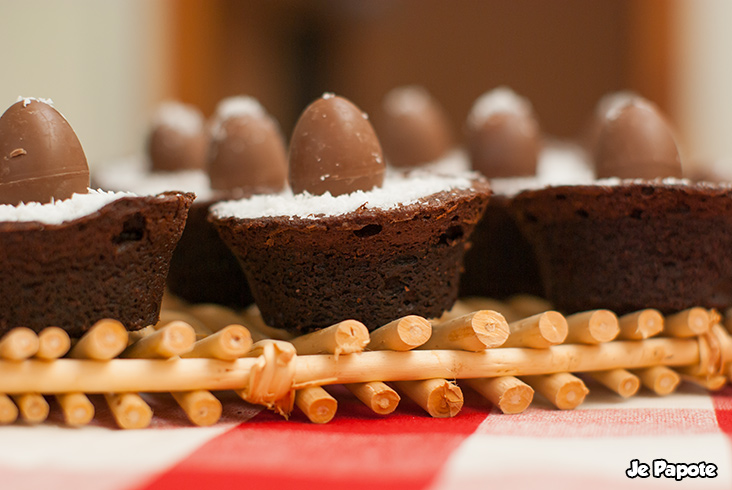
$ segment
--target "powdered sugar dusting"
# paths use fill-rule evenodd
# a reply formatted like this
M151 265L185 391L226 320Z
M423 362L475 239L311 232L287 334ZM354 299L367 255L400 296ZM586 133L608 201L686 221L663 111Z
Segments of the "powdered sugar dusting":
M257 99L249 96L235 96L224 99L220 101L216 109L212 122L211 133L214 138L218 139L222 139L226 137L226 133L223 126L224 122L232 118L244 116L249 116L257 118L267 117L267 113Z
M220 218L233 217L244 219L284 216L297 217L305 219L316 219L320 217L340 215L355 211L362 207L370 209L391 209L412 204L425 197L444 191L470 188L477 174L471 172L450 176L444 176L429 172L418 170L407 175L393 173L385 180L382 187L377 187L370 191L359 191L334 197L329 193L316 196L306 193L294 195L290 190L277 194L258 195L247 199L220 202L211 208L214 215Z
M532 107L530 102L525 98L518 95L510 89L506 87L499 87L485 93L477 99L473 105L468 117L468 124L475 129L492 116L499 113L509 113L526 114L532 112Z
M621 114L623 110L630 106L634 106L643 110L650 111L654 111L654 105L649 101L631 92L620 92L615 94L611 94L605 98L601 99L599 109L602 115L608 120L614 120Z
M95 171L93 176L96 183L104 189L119 191L131 191L138 195L154 195L168 191L194 192L199 199L209 199L213 193L210 187L210 180L206 172L202 170L186 170L171 172L150 172L147 165L146 159L138 156L133 156L109 162L102 168Z
M394 116L414 114L421 114L430 103L430 95L423 87L411 85L413 86L407 86L394 88L385 95L383 103L384 110L389 114Z
M19 96L17 100L15 101L18 102L23 101L23 107L27 107L30 103L34 101L44 103L53 107L53 101L49 98L43 98L27 97Z
M600 118L604 118L608 117L608 113L616 113L619 107L623 107L629 104L634 98L638 98L638 95L631 91L620 91L604 95L598 102L596 108L596 117Z
M97 211L107 204L123 197L132 197L136 195L128 192L111 192L89 189L88 194L74 194L69 199L42 204L37 202L23 203L16 206L8 205L0 205L0 222L40 222L46 224L59 224L77 219Z
M171 128L184 135L193 136L200 133L203 129L204 123L204 119L202 114L196 107L178 102L172 101L166 101L159 105L152 119L152 123L154 127L162 126Z
M495 194L510 197L515 195L524 190L537 189L549 186L564 185L588 185L594 182L594 172L586 154L579 146L568 144L552 143L545 146L539 156L536 176L492 179L490 183Z

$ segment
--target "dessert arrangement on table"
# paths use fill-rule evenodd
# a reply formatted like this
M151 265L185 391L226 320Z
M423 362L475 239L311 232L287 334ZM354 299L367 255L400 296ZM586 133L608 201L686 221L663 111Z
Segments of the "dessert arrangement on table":
M633 94L613 94L600 101L585 141L578 145L544 140L530 103L506 88L494 89L477 100L466 122L466 145L458 145L439 104L420 87L401 87L386 95L382 112L374 122L349 100L327 93L304 109L287 146L275 120L250 96L224 99L209 123L193 108L175 103L163 105L152 124L145 157L115 162L91 177L97 190L89 189L89 170L81 144L66 119L47 100L22 98L0 117L0 238L5 279L0 324L0 423L40 423L48 417L51 396L69 426L87 425L95 415L88 394L102 394L120 428L144 428L153 416L141 393L170 393L194 425L217 423L223 407L215 392L225 390L286 416L298 407L313 423L329 422L336 413L338 400L325 388L342 384L377 414L388 415L407 396L433 417L454 417L463 406L462 388L474 389L506 414L525 411L537 392L560 410L578 407L589 393L584 380L591 378L623 398L633 396L642 386L661 396L673 392L682 380L716 390L726 385L732 355L731 320L722 316L731 302L732 190L728 184L682 180L680 156L668 123L653 104Z

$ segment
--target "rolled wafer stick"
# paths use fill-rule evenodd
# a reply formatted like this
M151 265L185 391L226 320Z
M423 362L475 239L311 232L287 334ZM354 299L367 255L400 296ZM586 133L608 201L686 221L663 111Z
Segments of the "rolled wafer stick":
M125 429L141 429L147 427L151 421L153 412L149 406L138 394L134 393L111 394L107 393L104 396L115 420L120 428Z
M182 299L174 295L166 290L163 295L161 302L161 310L175 310L184 311L188 306L186 302Z
M675 391L681 381L680 376L673 370L665 366L654 366L648 368L640 369L632 371L640 378L643 385L658 395L665 396Z
M141 329L134 331L128 333L128 346L135 343L140 340L149 336L156 332L157 330L154 325L149 325Z
M76 343L69 352L68 357L80 359L108 360L118 356L126 347L128 342L128 332L119 321L111 319L104 319L95 323Z
M663 316L658 310L652 309L645 309L633 313L629 313L620 317L619 322L620 331L618 335L618 339L631 340L641 340L655 336L662 332L664 328L664 320Z
M127 358L160 358L165 359L180 355L191 350L196 340L196 334L192 326L182 321L173 321L148 336L143 338L126 348L120 355L120 357Z
M49 406L43 396L37 393L25 393L23 394L11 395L18 408L21 420L31 424L41 423L47 419L49 412Z
M589 391L583 381L579 378L569 373L554 373L556 374L525 376L521 378L551 402L556 407L562 410L574 409L582 403Z
M294 407L295 395L293 389L293 382L295 370L296 351L294 346L289 342L270 339L266 339L254 343L245 358L254 358L248 374L234 388L235 393L247 402L264 405L287 418ZM228 369L235 370L232 364L245 362L244 358L230 363ZM310 379L305 385L314 380ZM313 356L302 356L304 358Z
M620 330L617 316L612 311L600 309L573 314L565 317L568 325L568 333L564 342L570 343L597 344L610 341L616 338Z
M383 382L376 381L370 382L346 384L345 386L361 401L374 412L380 415L385 415L393 412L398 405L400 398L397 392Z
M319 330L289 340L295 347L299 355L322 354L334 354L337 359L340 354L350 354L363 351L363 350L369 342L369 333L367 328L360 322L349 319Z
M484 297L479 297L465 297L460 300L463 306L471 312L481 310L492 310L501 313L508 322L516 321L522 318L519 314L510 307L506 302Z
M419 349L455 349L476 352L503 345L509 334L509 327L505 319L500 313L489 310L482 310L432 326L432 334L429 340L419 347Z
M683 374L680 374L683 381L687 381L692 383L705 389L712 391L716 391L720 390L725 387L728 381L727 377L722 375L714 376L708 378L699 376L691 376Z
M39 347L35 355L36 358L47 360L54 360L64 356L69 351L71 343L69 336L66 331L58 327L51 326L43 329L38 335Z
M196 425L201 426L209 426L215 424L220 419L222 412L222 404L211 392L204 390L195 390L197 391L179 392L171 392L173 397L186 414L190 421Z
M337 410L337 400L334 398L321 387L316 386L301 389L296 392L295 403L311 422L319 424L323 424L332 420Z
M443 312L442 316L435 318L430 318L429 321L433 324L443 323L452 320L469 314L477 310L473 308L464 303L462 299L458 299L449 310Z
M0 340L0 359L18 361L27 359L37 353L39 346L39 342L37 334L33 331L25 327L16 327L4 334Z
M56 399L60 406L66 424L70 426L81 426L86 425L93 419L95 412L94 404L82 393L76 392L56 395Z
M712 323L712 319L708 310L700 307L694 307L666 317L665 320L664 334L671 337L684 338L702 335L710 330Z
M372 331L370 335L370 341L367 347L370 350L380 350L407 351L418 347L422 345L430 338L432 331L432 325L428 320L420 316L414 315L408 315L387 324Z
M555 311L547 311L530 317L514 322L509 325L510 333L509 337L502 347L519 347L544 348L563 343L568 334L568 325L565 317Z
M511 297L506 300L506 304L512 309L519 318L527 318L553 309L552 305L548 300L533 295L523 294L519 294Z
M438 418L444 418L456 416L462 408L464 400L462 391L456 384L444 379L431 379L410 381L394 381L396 388L411 399L426 411L433 417Z
M101 370L98 361L60 359L51 363L32 359L20 363L13 361L0 361L0 393L14 393L37 392L50 394L79 391L84 393L189 391L197 389L220 390L250 390L252 386L265 386L273 398L261 398L259 389L252 389L253 403L264 403L290 392L293 381L297 385L311 383L328 384L437 378L453 379L541 374L564 372L586 372L618 368L631 369L662 365L688 369L687 374L699 374L692 369L705 362L698 338L682 339L661 337L638 341L617 341L596 345L569 344L553 346L547 349L519 348L488 349L480 352L444 350L398 352L386 351L367 351L343 357L337 361L330 355L295 356L294 346L286 342L267 340L256 343L246 357L231 362L212 359L180 359L172 363L166 360L136 359L114 359L106 362ZM272 355L267 357L268 345Z
M284 340L289 340L296 336L285 330L271 327L265 323L257 306L253 305L240 312L244 319L244 324L250 331L255 342L265 339Z
M241 325L229 325L207 337L197 341L189 352L181 354L181 358L194 357L211 358L223 360L233 360L242 357L251 349L252 343L251 335L248 329Z
M222 305L206 303L189 306L186 311L201 322L212 332L216 332L229 325L236 324L243 324L244 317L233 310Z
M161 310L159 321L154 326L155 329L159 329L175 321L181 321L186 323L193 328L197 339L203 338L214 333L205 324L196 317L184 310Z
M494 405L500 409L504 414L512 414L524 412L533 400L534 390L527 384L515 377L511 376L503 376L495 378L480 378L466 379L465 381L468 385L490 401Z
M18 409L14 402L13 402L11 398L4 394L0 394L0 425L10 424L16 421L18 416Z
M589 373L590 377L622 397L627 398L635 395L640 387L640 378L627 370L618 368L610 370L593 372Z

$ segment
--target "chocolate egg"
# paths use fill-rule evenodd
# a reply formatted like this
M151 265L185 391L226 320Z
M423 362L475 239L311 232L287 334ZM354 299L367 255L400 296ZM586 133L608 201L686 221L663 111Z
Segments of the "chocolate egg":
M597 178L611 177L649 179L668 177L682 177L681 165L679 152L670 126L655 105L642 98L636 96L616 101L605 113L593 152Z
M290 145L289 168L289 179L292 190L296 193L307 192L318 195L328 192L335 196L360 190L367 191L383 184L385 166L381 146L367 115L350 101L332 94L325 94L305 109L295 126Z
M467 136L467 147L471 160L473 169L478 171L488 178L499 178L535 175L541 143L540 129L530 103L507 88L497 88L483 95L475 102L469 116L466 130Z
M171 171L203 169L205 165L208 148L208 136L205 130L203 116L195 107L175 102L166 102L159 107L154 117L147 143L148 157L153 171Z
M75 133L64 117L47 101L29 98L25 98L10 106L0 118L0 204L16 205L21 202L47 202L69 198L73 193L87 193L89 184L89 171L85 154Z
M415 86L395 88L385 96L382 106L382 114L380 118L379 135L387 161L395 167L412 167L437 160L448 152L454 145L452 132L444 111L425 89Z
M287 158L283 136L277 123L254 98L241 96L224 99L217 108L212 127L212 142L210 152L208 170L212 188L218 190L228 190L239 189L247 193L262 193L279 191L285 187L287 175Z

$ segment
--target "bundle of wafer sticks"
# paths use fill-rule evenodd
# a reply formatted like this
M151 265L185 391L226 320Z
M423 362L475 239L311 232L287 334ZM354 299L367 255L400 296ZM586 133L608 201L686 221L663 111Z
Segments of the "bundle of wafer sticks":
M167 296L158 324L130 334L117 320L100 320L80 339L71 339L59 328L49 327L37 334L26 328L14 328L0 339L0 424L44 422L49 414L49 397L55 397L65 423L71 426L87 425L96 415L88 394L102 394L120 429L145 428L154 414L140 393L170 393L193 424L204 426L218 422L222 412L222 402L211 391L232 390L247 402L263 405L287 417L296 405L313 423L326 423L335 416L339 402L323 386L342 384L375 413L385 415L395 410L402 397L409 397L433 417L453 417L463 408L463 387L474 389L504 413L522 413L531 403L536 391L559 409L573 409L582 403L589 392L584 381L588 376L623 398L633 396L642 386L660 396L673 392L682 380L692 382L711 390L722 389L730 375L728 362L732 359L732 320L723 321L717 311L694 307L665 317L652 308L619 317L605 309L564 316L538 297L518 296L502 302L481 298L465 298L438 320L412 316L397 319L371 332L358 320L346 320L319 331L297 337L265 325L255 306L239 312L216 305L189 305Z

